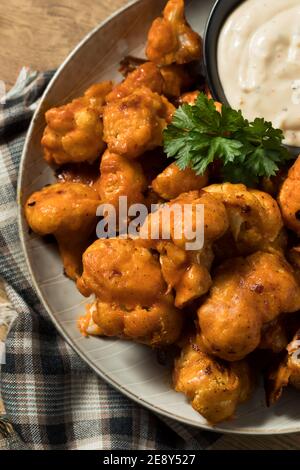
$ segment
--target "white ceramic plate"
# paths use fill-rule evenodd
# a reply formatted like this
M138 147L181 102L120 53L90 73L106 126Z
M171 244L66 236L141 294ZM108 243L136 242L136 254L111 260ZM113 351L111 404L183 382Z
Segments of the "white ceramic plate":
M88 301L79 294L74 284L62 275L62 265L55 246L44 242L41 238L28 234L28 228L23 216L22 206L29 194L54 180L53 171L44 163L40 143L41 135L45 125L44 112L52 106L62 104L77 96L91 84L97 81L110 78L119 78L117 72L119 62L126 55L142 55L147 31L151 22L161 12L166 0L140 0L131 3L94 30L77 47L59 69L45 93L39 108L36 112L28 134L21 164L19 183L20 219L20 234L25 254L34 285L44 305L57 328L67 341L77 352L101 377L127 396L155 412L193 426L224 432L251 434L275 434L296 432L300 431L300 405L299 394L292 391L285 391L284 396L276 406L270 409L266 409L263 388L259 388L251 401L239 408L235 419L213 428L189 405L184 396L173 391L170 385L170 370L158 364L155 353L146 347L121 340L82 337L76 327L76 318L84 312L84 305ZM191 0L188 4L188 18L194 28L201 34L214 0Z

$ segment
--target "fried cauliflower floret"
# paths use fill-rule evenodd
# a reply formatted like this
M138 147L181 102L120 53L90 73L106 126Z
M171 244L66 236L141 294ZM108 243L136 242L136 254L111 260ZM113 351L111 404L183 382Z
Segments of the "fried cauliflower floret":
M279 196L279 203L283 219L286 226L292 230L300 237L300 156L290 170L287 178L284 182L280 191Z
M133 204L142 203L144 202L143 192L147 189L147 182L141 166L137 161L129 160L117 154L111 153L107 150L102 157L100 168L101 175L99 180L97 183L97 189L102 203L112 204L118 211L119 205L119 199L122 195L127 197L128 208Z
M217 265L218 265L227 260L235 257L238 255L247 255L257 251L257 250L246 245L242 244L237 245L235 240L231 231L228 231L221 239L217 240L213 247L215 257L215 261ZM284 228L279 232L278 237L273 241L266 240L259 244L260 250L268 253L279 254L284 256L286 251L288 241L287 234Z
M186 251L170 242L163 241L157 244L157 249L160 254L160 262L163 276L168 286L169 292L174 288L176 293L175 302L175 307L182 308L196 299L208 292L212 284L211 277L209 272L213 261L213 255L209 246L204 247L203 249L196 252Z
M100 83L92 85L86 90L83 97L88 105L93 109L101 116L103 112L103 108L105 105L107 96L111 91L113 87L113 81L105 81Z
M159 296L164 294L167 289L161 273L159 262L148 249L138 245L135 240L115 238L117 239L100 239L93 243L86 251L83 256L83 265L84 271L77 283L78 288L83 295L88 296L94 293L102 302L122 304L127 307L138 304L145 306L151 305Z
M198 311L199 323L204 344L211 353L225 360L234 361L242 359L257 348L260 344L263 325L275 320L282 313L291 313L297 311L300 307L300 288L291 267L281 255L259 252L246 258L238 258L225 262L218 270L214 278L212 287L208 298L201 306Z
M159 347L173 344L178 339L181 332L183 321L182 313L173 306L173 301L172 296L165 296L149 306L136 305L131 307L126 307L120 304L103 302L98 299L87 309L87 314L79 320L79 327L84 335L91 335L123 338L128 339L154 347Z
M192 85L193 81L189 74L184 66L174 64L166 66L159 68L164 81L163 88L163 94L169 97L179 97L183 90L186 89Z
M165 226L168 223L170 229L169 238L177 246L185 250L187 243L193 243L199 234L203 229L204 239L206 244L211 243L225 234L229 227L228 218L224 204L208 193L201 190L181 194L178 198L174 199L167 204L163 205L155 212L149 214L140 232L142 238L151 240L155 239L160 240L164 239ZM204 211L204 223L199 211L201 207Z
M92 293L96 295L96 300L92 307L88 307L87 315L79 320L79 328L85 335L116 336L121 338L130 339L156 347L174 343L180 336L183 320L181 314L174 306L174 300L172 295L166 293L167 288L161 273L159 262L148 249L141 246L134 240L126 239L97 240L83 255L83 261L84 271L82 277L78 280L77 285L82 294L88 296Z
M296 333L291 343L287 347L287 352L283 359L270 370L266 382L266 394L268 406L275 404L279 400L282 395L284 388L290 385L299 390L300 390L300 328Z
M101 153L104 148L103 135L103 125L101 117L106 95L111 91L112 86L112 82L104 82L91 86L85 93L83 97L76 99L65 105L48 110L45 115L47 125L44 132L41 143L44 149L44 157L47 163L61 165L67 163L94 162Z
M248 254L261 249L265 249L265 245L275 241L282 230L283 224L279 208L275 200L269 194L256 190L249 189L245 186L241 184L234 184L226 183L212 185L203 189L207 192L213 195L214 197L223 202L226 208L230 224L230 228L239 254Z
M25 213L27 221L31 229L36 233L42 236L53 234L57 240L66 275L75 280L77 279L81 272L81 257L83 252L86 248L88 241L96 226L96 211L99 204L99 198L96 190L86 185L79 183L58 183L46 187L30 196L25 205Z
M164 80L161 73L159 68L155 64L150 62L146 62L138 67L132 72L128 75L122 83L118 85L108 94L106 98L106 102L108 103L117 99L125 98L139 88L144 87L148 88L155 93L162 94L163 89L164 85Z
M180 194L195 190L201 189L206 185L208 181L208 177L207 173L203 176L197 176L193 169L187 168L184 170L180 170L178 166L174 163L172 163L160 174L153 180L152 185L153 190L161 197L166 200L170 200L175 198L179 196Z
M211 285L211 278L209 272L213 259L211 247L212 243L226 232L229 226L226 211L224 205L209 194L202 191L193 191L181 195L169 203L164 205L157 211L149 215L140 231L140 237L153 245L159 252L163 275L169 290L176 289L175 306L181 308L207 292ZM204 246L198 247L194 244L201 231L205 242ZM203 206L204 212L204 220L197 216L197 209ZM164 233L169 226L169 233ZM189 209L186 215L187 208Z
M238 405L239 404L248 400L252 394L253 388L253 378L248 364L244 361L234 363L226 364L213 357L206 352L199 339L186 346L182 351L181 355L175 362L173 377L175 391L184 393L190 401L194 409L198 412L211 424L215 424L228 419L233 416Z
M118 154L127 158L137 158L147 151L162 145L162 134L164 129L171 119L175 108L164 97L152 92L149 88L143 87L138 89L128 96L124 98L108 103L104 110L103 123L104 121L104 140L107 144L110 152Z
M149 60L160 65L169 65L173 63L183 64L202 59L202 39L197 33L193 31L187 22L185 16L185 4L184 0L169 0L163 12L163 17L155 19L150 29L148 36L148 40L146 50L146 54Z

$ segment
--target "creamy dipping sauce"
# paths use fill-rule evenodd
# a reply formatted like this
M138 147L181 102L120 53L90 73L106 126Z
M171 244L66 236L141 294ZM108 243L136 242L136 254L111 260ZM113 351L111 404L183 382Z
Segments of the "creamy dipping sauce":
M285 136L285 143L294 146L300 146L300 0L246 0L232 13L223 26L219 39L218 48L218 66L220 79L227 99L231 107L242 110L244 116L250 120L260 117L272 122L274 126L282 129Z

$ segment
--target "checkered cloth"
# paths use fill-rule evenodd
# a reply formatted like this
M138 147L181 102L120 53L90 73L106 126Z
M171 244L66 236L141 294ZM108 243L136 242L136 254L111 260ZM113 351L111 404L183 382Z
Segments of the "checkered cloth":
M0 430L6 433L5 445L9 449L95 449L99 450L122 449L154 449L161 450L184 449L196 450L208 448L218 436L212 433L199 431L159 417L130 401L97 377L57 333L42 306L31 284L19 242L17 223L16 187L20 158L27 129L38 100L52 75L52 71L38 74L23 68L15 87L1 100L6 102L0 106L0 275L5 281L6 292L17 314L17 318L10 329L6 344L6 364L2 367L1 390L7 415L1 417Z

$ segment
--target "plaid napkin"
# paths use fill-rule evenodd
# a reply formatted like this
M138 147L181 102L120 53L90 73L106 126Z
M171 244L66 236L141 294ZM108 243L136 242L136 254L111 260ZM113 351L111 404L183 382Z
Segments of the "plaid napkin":
M184 449L195 450L206 449L218 438L217 434L199 431L159 417L130 401L97 377L93 371L84 363L55 330L33 288L25 264L18 237L16 191L19 163L27 129L38 101L53 73L36 73L23 68L14 88L0 100L0 158L0 276L4 279L6 292L17 317L10 330L6 343L6 364L2 366L1 381L1 392L6 412L5 416L0 417L0 432L5 433L5 445L7 449L95 449L99 450L122 449L140 449L165 450Z

